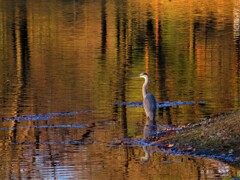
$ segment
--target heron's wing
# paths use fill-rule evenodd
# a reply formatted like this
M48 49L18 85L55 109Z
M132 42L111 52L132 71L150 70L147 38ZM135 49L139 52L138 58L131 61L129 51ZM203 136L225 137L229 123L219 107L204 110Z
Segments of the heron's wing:
M153 120L155 118L156 112L156 102L155 97L151 94L147 94L145 98L144 97L143 105L146 113L150 120Z

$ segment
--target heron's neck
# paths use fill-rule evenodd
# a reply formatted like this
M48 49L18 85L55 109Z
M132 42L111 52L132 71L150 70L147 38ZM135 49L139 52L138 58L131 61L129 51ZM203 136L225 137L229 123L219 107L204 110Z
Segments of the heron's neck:
M146 96L147 92L147 85L149 80L146 76L145 81L142 88L143 98Z

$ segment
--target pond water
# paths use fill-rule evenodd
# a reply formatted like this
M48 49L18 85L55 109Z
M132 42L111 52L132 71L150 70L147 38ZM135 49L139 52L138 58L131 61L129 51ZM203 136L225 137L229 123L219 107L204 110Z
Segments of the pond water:
M148 179L210 179L240 177L240 173L238 168L214 159L196 157L167 155L149 146L150 158L146 163L139 160L146 154L142 145L128 146L110 146L110 142L123 138L143 139L143 129L146 118L143 108L136 106L126 106L122 102L142 102L141 90L143 79L135 78L142 72L148 72L151 78L148 90L154 94L158 102L193 102L204 101L206 105L191 104L158 109L156 121L158 125L173 125L177 126L197 122L202 118L223 112L239 109L240 82L240 4L238 0L225 1L221 0L188 1L182 0L140 0L120 1L116 0L64 1L29 0L17 1L0 1L0 116L2 120L0 124L0 174L3 179Z

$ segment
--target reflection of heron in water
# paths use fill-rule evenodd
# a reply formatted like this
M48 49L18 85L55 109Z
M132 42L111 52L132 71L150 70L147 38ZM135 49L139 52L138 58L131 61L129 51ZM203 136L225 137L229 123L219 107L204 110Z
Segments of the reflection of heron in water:
M145 153L145 156L141 157L140 160L144 162L148 162L150 158L150 153L148 149L147 151L147 146L143 146L143 149Z
M154 120L150 120L148 119L145 124L144 129L144 139L148 140L149 139L157 134L156 122L154 118ZM145 156L144 156L140 158L142 160L140 161L147 162L148 162L150 158L150 153L148 149L147 150L147 146L143 146L143 149L145 153Z
M155 119L157 106L155 98L153 94L147 93L147 92L146 88L149 81L149 78L147 73L142 73L138 76L145 79L145 81L142 88L143 100L143 106L146 113L148 119L146 121L144 128L144 138L147 139L151 138L151 137L156 135L156 121ZM143 162L147 162L149 160L150 156L149 151L146 146L143 146L143 149L145 153L145 157L141 157L141 159Z

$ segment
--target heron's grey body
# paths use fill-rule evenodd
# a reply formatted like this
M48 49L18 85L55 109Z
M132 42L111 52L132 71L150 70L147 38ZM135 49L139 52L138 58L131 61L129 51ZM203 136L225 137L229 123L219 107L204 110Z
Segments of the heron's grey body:
M147 73L141 73L140 76L141 77L145 79L145 81L142 88L143 98L143 106L147 116L150 121L155 121L156 111L157 107L156 102L156 100L153 94L147 93L146 87L149 81L149 78Z
M156 112L156 101L154 96L152 95L154 94L148 94L144 97L143 102L143 104L146 114L150 121L151 120L155 120Z

